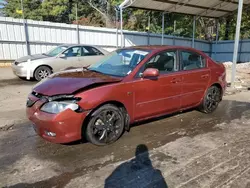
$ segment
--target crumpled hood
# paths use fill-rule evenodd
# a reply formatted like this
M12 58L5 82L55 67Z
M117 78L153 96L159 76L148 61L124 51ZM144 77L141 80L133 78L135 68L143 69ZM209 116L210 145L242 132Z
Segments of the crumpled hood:
M28 61L29 58L32 62L32 60L36 60L46 58L47 58L51 57L44 54L36 54L34 55L30 55L26 56L16 59L16 62L19 63Z
M72 69L74 70L61 71L63 72L56 73L52 75L48 78L39 82L34 88L33 91L40 94L48 96L51 96L65 94L71 94L77 91L78 90L83 89L89 86L96 84L114 83L122 80L122 78L119 78L106 75L103 74L90 71L83 71L83 69Z

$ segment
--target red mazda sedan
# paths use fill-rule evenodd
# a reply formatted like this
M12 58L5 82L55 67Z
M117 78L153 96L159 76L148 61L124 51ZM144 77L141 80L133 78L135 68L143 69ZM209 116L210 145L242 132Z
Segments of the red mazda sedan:
M224 66L215 62L205 54L194 49L184 47L170 46L140 46L116 50L97 63L88 67L68 70L54 74L37 84L29 96L27 102L27 116L33 123L35 131L42 137L47 140L56 143L67 143L85 138L90 142L97 145L102 145L109 144L117 140L122 134L124 130L128 130L131 123L191 108L198 107L202 112L209 113L213 112L217 107L223 96L226 85L226 78Z

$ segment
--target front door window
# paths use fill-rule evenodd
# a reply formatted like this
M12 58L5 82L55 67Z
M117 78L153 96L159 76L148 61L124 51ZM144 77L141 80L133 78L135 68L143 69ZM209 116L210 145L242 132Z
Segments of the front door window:
M63 53L64 55L65 53L65 57L78 57L82 55L81 52L81 48L79 47L72 47L70 48Z

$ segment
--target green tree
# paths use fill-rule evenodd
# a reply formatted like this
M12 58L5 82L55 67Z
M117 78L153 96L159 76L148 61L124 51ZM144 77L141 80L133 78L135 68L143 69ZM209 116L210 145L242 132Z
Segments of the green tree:
M38 20L42 20L42 17L40 9L41 3L41 1L39 0L23 0L24 13L23 11L23 13L25 18L28 19ZM22 18L22 14L18 13L17 9L18 10L21 10L21 1L19 0L6 0L7 4L4 5L3 12L5 15L5 16L17 18Z
M45 0L42 2L41 9L43 20L47 21L58 22L70 23L70 17L74 5L72 0Z

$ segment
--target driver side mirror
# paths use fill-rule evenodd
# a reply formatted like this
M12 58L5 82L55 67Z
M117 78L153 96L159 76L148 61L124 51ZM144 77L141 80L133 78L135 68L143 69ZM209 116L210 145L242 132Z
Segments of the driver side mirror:
M154 68L148 68L142 73L142 77L145 78L149 78L152 77L150 78L157 77L159 76L159 70Z
M65 58L67 56L64 54L59 54L59 56L57 57L61 58Z

